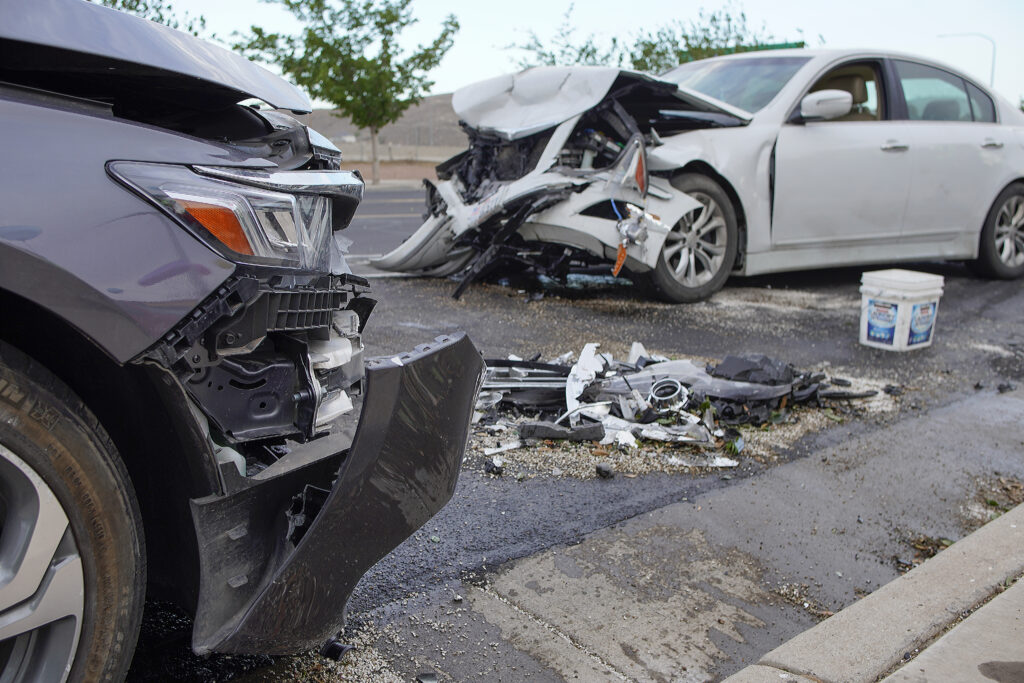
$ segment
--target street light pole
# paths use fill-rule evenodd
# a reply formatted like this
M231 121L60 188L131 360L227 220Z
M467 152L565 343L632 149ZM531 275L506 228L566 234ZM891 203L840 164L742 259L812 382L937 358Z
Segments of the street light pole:
M992 50L990 77L990 87L994 87L994 82L996 55L996 43L994 39L986 34L974 32L965 32L963 33L941 34L940 33L939 38L957 37L977 37L986 40L991 44Z

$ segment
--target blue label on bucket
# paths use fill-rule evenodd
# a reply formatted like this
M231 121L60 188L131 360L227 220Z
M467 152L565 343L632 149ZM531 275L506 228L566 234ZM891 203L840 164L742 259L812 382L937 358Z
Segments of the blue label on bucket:
M868 300L868 313L867 336L868 341L891 345L895 342L895 327L898 310L898 305L892 302L873 300Z
M936 313L937 302L929 302L927 303L915 304L912 309L908 341L908 346L925 343L930 340Z

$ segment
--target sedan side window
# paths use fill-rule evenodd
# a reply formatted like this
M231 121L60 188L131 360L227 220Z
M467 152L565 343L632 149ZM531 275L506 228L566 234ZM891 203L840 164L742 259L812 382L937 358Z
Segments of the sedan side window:
M974 122L975 121L994 123L996 120L994 104L991 98L977 87L970 83L966 83L969 94Z
M904 95L910 120L935 121L961 121L984 120L985 112L981 109L982 103L978 101L979 111L977 120L972 113L972 104L968 96L967 85L963 79L950 73L930 66L899 60L895 60L896 69ZM990 99L987 106L992 106Z
M881 95L878 85L877 70L874 63L847 64L832 70L816 81L808 92L814 92L825 90L842 90L851 94L853 106L850 113L842 117L832 119L828 121L876 121L885 118L884 99Z

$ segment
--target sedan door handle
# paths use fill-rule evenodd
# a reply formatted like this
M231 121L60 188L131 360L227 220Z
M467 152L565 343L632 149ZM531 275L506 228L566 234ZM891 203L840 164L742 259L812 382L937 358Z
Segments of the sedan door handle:
M985 140L981 147L984 149L1001 149L1005 144L989 138Z
M900 152L907 151L910 147L907 145L894 140L888 140L881 146L881 150L888 152Z

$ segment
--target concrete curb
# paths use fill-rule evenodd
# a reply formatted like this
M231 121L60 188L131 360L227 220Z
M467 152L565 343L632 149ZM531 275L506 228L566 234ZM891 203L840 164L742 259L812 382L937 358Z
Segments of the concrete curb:
M1024 679L1024 663L1021 659L1021 648L1024 641L1024 581L1020 581L998 595L927 647L919 656L884 679L882 683L926 683L930 681L970 681L974 680L1017 681Z
M1024 505L1020 505L974 532L911 571L763 656L756 666L748 667L725 680L731 683L786 680L781 674L797 675L828 682L873 681L897 665L905 653L926 645L964 611L976 606L991 595L998 585L1024 572Z

